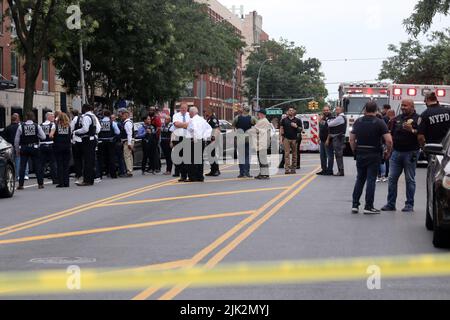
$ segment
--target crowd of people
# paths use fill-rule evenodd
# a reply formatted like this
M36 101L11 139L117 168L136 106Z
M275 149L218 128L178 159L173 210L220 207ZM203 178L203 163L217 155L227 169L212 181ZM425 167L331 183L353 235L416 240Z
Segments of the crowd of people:
M406 202L402 212L409 213L414 212L416 185L416 170L421 148L428 143L441 143L448 133L450 126L450 110L440 105L435 93L429 93L425 99L427 110L421 115L416 113L414 100L406 99L401 102L401 114L396 115L389 105L384 105L381 111L376 102L369 102L364 106L365 114L354 123L350 135L350 146L355 156L357 171L357 180L354 188L352 212L357 214L361 205L360 199L366 184L365 214L379 214L383 212L397 211L398 182L403 172L405 174L406 188ZM320 137L321 143L320 150L322 171L317 175L334 176L344 176L343 151L346 143L345 138L347 127L347 119L340 107L336 108L336 116L332 115L330 108L326 105L320 118ZM387 204L380 210L376 209L374 205L376 185L377 182L388 182L388 189ZM336 175L332 172L335 158L337 162L339 171Z
M129 110L125 108L119 109L115 115L108 109L99 111L89 104L84 105L80 113L75 110L70 115L63 112L49 112L45 114L45 121L41 124L37 123L33 112L27 113L23 122L18 114L11 115L11 123L2 134L6 140L15 147L17 179L19 183L18 190L23 190L30 168L35 172L39 189L44 189L44 177L49 177L57 188L70 188L70 173L73 168L77 187L91 186L107 177L112 179L133 177L136 151L135 141L139 138L142 157L141 166L142 175L162 173L161 153L165 156L166 168L163 174L168 176L179 177L179 182L204 182L205 176L212 177L220 176L218 145L221 134L219 120L210 107L205 110L205 118L200 116L197 107L190 107L183 102L172 118L168 112L161 112L155 107L151 107L143 118L140 126L135 126ZM257 118L250 115L250 108L244 107L234 121L234 126L238 133L238 140L244 142L239 146L240 178L250 178L250 150L255 147L261 168L261 172L256 179L269 179L267 152L269 148L272 127L266 117L266 112L260 109ZM211 171L204 176L204 157L207 153ZM250 134L257 138L250 140Z

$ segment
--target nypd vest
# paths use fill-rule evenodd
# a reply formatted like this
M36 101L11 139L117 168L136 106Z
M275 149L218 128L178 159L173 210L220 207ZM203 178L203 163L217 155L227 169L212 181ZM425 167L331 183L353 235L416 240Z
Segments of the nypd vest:
M65 127L59 126L57 123L56 126L54 138L54 144L57 145L66 145L70 146L71 144L71 131L70 126Z
M161 139L166 140L170 140L172 134L171 129L173 125L174 124L170 123L168 124L164 124L161 129Z
M52 139L50 138L50 134L53 123L50 123L46 124L41 124L41 127L43 131L46 136L46 139L41 142L44 142L48 143L52 142Z
M96 123L93 115L90 115L86 114L82 116L84 117L88 117L91 119L91 123L89 127L89 129L87 133L81 136L82 139L87 139L92 140L92 137L95 137L96 133Z
M21 125L22 133L20 141L20 145L22 146L29 145L35 145L39 143L38 129L38 125L34 123L32 124L25 124L25 123Z
M329 133L332 135L345 135L347 130L347 118L344 116L339 116L344 118L344 123L338 126L334 127L329 127Z
M114 130L112 121L108 119L109 120L102 120L100 121L101 129L99 135L99 140L104 141L112 141L115 137L116 136Z
M124 121L120 127L120 137L122 141L124 141L128 140L128 136L126 130L125 131L125 126L128 122L132 124L132 121L129 119L128 119ZM134 139L134 131L132 128L132 136Z

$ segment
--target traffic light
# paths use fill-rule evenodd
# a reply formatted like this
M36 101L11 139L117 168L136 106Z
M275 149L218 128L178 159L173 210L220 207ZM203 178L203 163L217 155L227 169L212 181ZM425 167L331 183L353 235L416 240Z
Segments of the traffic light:
M315 106L315 102L314 101L310 101L308 104L308 110L313 110Z
M314 104L314 110L319 110L319 102L315 101Z

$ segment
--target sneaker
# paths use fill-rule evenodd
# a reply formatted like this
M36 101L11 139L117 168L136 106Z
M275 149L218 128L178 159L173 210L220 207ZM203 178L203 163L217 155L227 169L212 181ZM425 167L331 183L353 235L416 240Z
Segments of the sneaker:
M355 214L359 214L359 207L353 207L352 209L352 213Z
M384 177L380 180L384 183L385 183L389 181L389 178Z
M378 183L382 182L382 179L381 178L377 178L376 183Z
M322 176L326 175L326 172L325 171L321 171L321 172L316 173L316 175L321 176Z
M369 215L377 215L381 213L381 211L372 207L373 208L365 208L364 213L364 214Z
M24 179L25 180L27 181L30 180L29 176L25 176Z
M403 210L402 208L402 212L407 213L413 213L414 211L414 207L413 207L409 205L407 205Z
M381 211L388 212L393 212L397 211L395 207L392 207L388 205L384 206L381 210Z
M94 183L98 184L102 182L102 179L100 178L96 178L94 181Z
M241 174L242 175L240 175L236 178L241 179L246 178L246 176Z

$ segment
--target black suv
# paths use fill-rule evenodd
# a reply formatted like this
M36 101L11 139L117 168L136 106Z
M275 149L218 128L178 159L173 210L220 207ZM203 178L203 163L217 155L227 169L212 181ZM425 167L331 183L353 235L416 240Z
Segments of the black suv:
M424 151L430 157L430 161L427 176L427 210L426 225L427 229L434 232L433 245L438 248L446 248L450 247L450 131L442 144L429 144L425 146Z
M0 136L0 198L11 198L14 194L15 188L16 178L14 155L13 147L8 143Z

